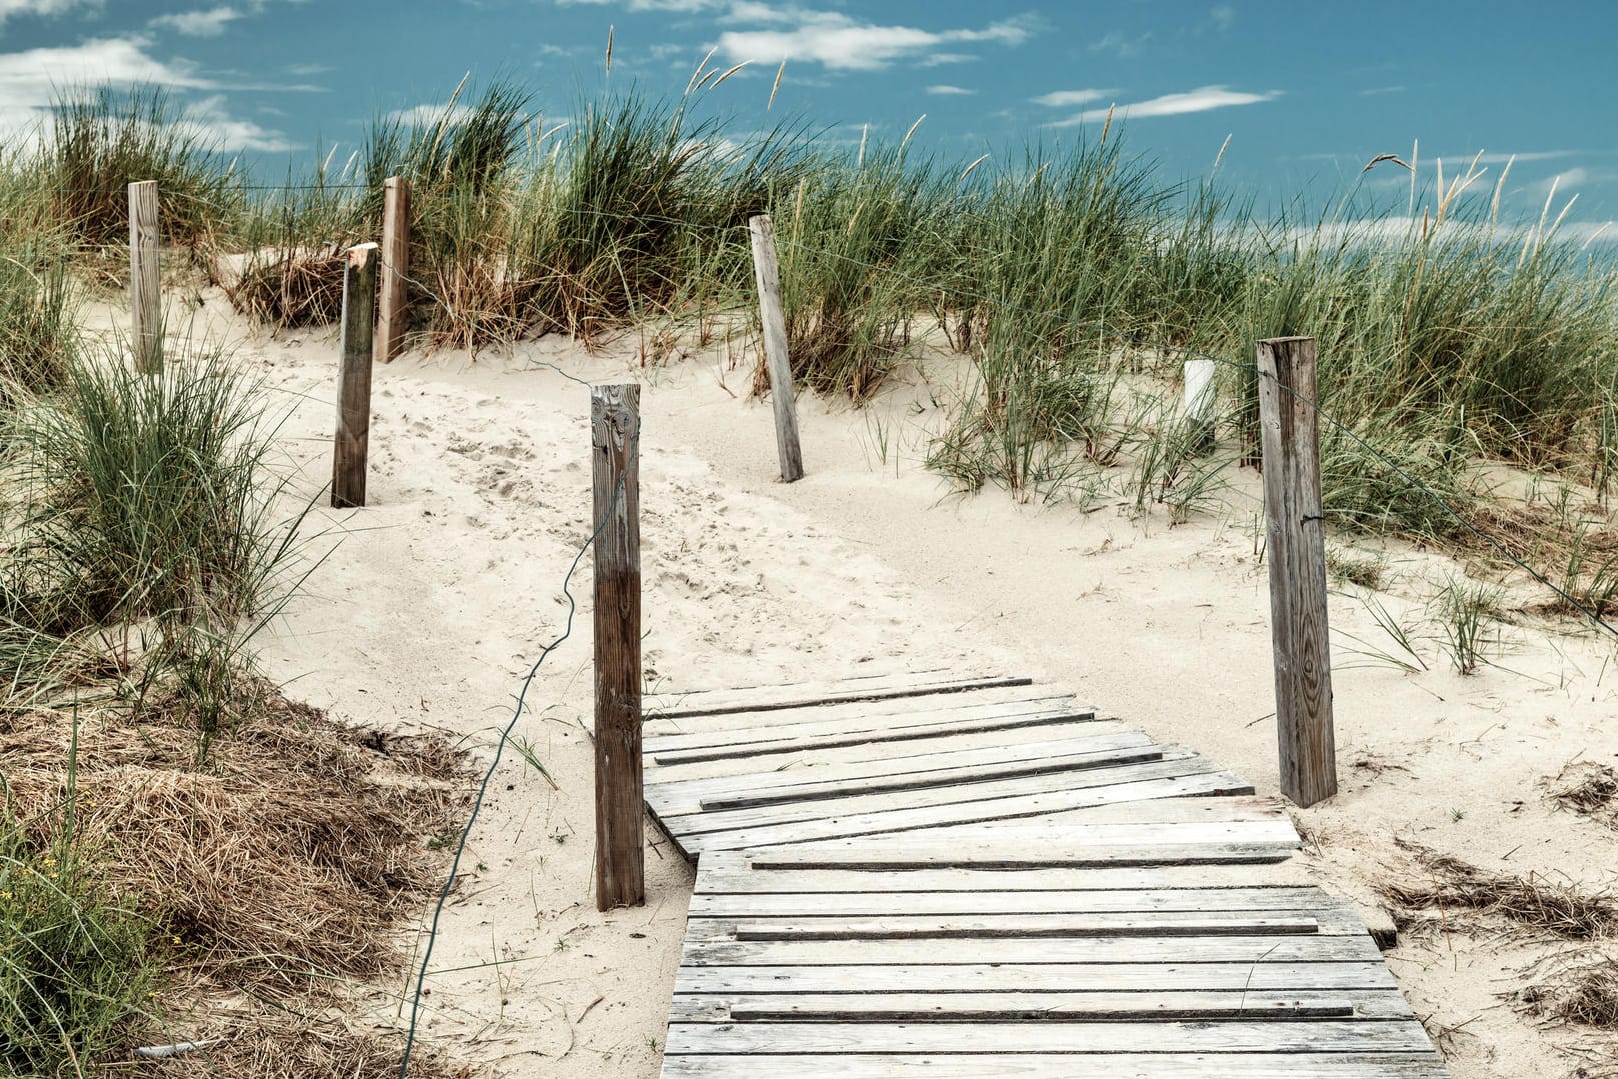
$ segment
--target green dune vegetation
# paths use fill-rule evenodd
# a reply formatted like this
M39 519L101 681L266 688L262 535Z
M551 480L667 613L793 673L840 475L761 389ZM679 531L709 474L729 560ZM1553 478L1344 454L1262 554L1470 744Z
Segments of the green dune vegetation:
M161 375L134 374L119 345L83 333L83 298L126 281L127 183L158 180L165 242L196 280L220 285L244 317L274 330L336 320L345 248L378 237L385 177L412 181L413 340L472 351L551 331L594 343L633 327L699 343L754 316L747 217L774 215L794 376L809 390L863 404L940 353L963 372L928 463L965 492L998 485L1022 499L1083 500L1109 482L1178 519L1196 511L1256 444L1255 341L1295 333L1319 339L1326 510L1336 528L1475 550L1481 539L1389 465L1395 465L1602 614L1618 607L1618 547L1605 510L1618 474L1618 245L1565 237L1556 203L1522 222L1501 215L1505 179L1462 168L1387 207L1353 190L1323 217L1267 217L1213 179L1167 180L1113 128L1063 148L1032 146L1012 160L943 161L904 141L831 147L805 122L752 131L710 117L722 78L709 72L679 101L624 94L579 105L553 126L515 85L463 88L437 124L375 119L361 148L265 186L185 127L161 91L68 93L44 130L0 161L0 492L0 649L6 656L0 739L6 765L0 837L0 1076L85 1075L137 1040L165 1044L185 999L250 983L254 999L278 1001L386 970L391 960L364 928L368 915L432 884L428 855L397 858L401 837L442 830L458 765L445 747L423 744L414 767L446 780L412 802L367 796L379 779L358 754L357 735L287 702L251 672L251 641L309 571L299 507L276 472L269 401L220 349L171 334ZM209 848L263 808L266 770L286 772L286 759L317 761L322 786L253 846ZM1220 452L1200 454L1179 418L1181 362L1194 354L1217 358ZM352 1074L390 1051L354 1034L309 1073ZM1540 499L1496 500L1485 478L1501 466L1542 478ZM165 812L197 821L198 846L156 846ZM191 1057L201 1069L253 1073L224 1049ZM303 931L321 902L331 933ZM327 828L339 816L370 827Z

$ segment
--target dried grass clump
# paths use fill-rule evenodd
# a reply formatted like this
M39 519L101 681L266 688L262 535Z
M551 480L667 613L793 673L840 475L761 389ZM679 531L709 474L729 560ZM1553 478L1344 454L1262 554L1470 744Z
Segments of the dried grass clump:
M1590 762L1570 762L1554 777L1546 781L1549 791L1548 797L1557 807L1597 818L1610 827L1618 827L1618 780L1618 771L1611 767Z
M332 722L318 712L267 692L268 705L238 720L232 735L214 740L204 766L198 767L196 732L155 712L157 722L138 723L121 714L104 714L81 724L78 736L75 812L77 840L103 858L106 879L115 892L136 897L181 943L179 967L218 987L249 985L303 993L310 975L366 980L398 967L389 926L439 882L427 840L453 826L466 795L458 779L459 761L433 740L382 739L380 751L365 744L366 735ZM43 844L68 791L63 768L73 736L71 719L59 712L0 716L0 750L16 813L33 839ZM423 759L414 761L416 743L432 747Z
M1437 909L1441 912L1469 911L1501 917L1517 925L1571 940L1587 940L1608 935L1618 923L1618 905L1606 894L1589 894L1567 885L1550 882L1530 874L1528 878L1490 874L1470 864L1400 838L1395 843L1413 854L1430 876L1425 880L1383 885L1382 893L1401 906L1416 909Z
M155 1061L142 1061L140 1073L164 1079L235 1077L261 1079L265 1076L290 1077L386 1077L398 1074L404 1042L399 1036L357 1031L342 1021L328 1021L263 1008L252 1013L213 1021L196 1034L187 1033L187 1040L212 1043L202 1050ZM468 1079L476 1073L468 1066L451 1062L443 1053L420 1047L411 1056L410 1075L416 1079Z
M222 288L234 309L259 324L281 329L328 325L336 322L341 316L346 255L343 245L330 245L312 249L288 249L252 255L234 281L222 283Z

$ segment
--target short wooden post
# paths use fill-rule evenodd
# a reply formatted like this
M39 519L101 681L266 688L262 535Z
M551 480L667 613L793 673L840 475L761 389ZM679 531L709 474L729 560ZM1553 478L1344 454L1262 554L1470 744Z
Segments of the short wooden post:
M597 533L594 544L594 624L596 796L596 895L598 910L645 903L642 746L641 587L638 478L639 385L592 386L593 500Z
M410 185L406 178L395 176L385 180L378 328L375 359L385 363L397 357L403 350L407 300L406 276L408 272L410 235Z
M1184 417L1187 428L1187 443L1192 452L1205 453L1215 446L1215 426L1214 411L1215 405L1214 382L1215 365L1213 359L1191 359L1184 362Z
M377 274L377 243L367 243L349 249L345 268L340 346L340 362L331 503L336 509L365 506L373 348L373 323Z
M1316 348L1314 339L1295 337L1258 341L1257 360L1272 614L1281 791L1298 806L1309 806L1337 792L1327 612L1327 594L1317 413L1312 404L1316 399Z
M143 181L128 184L130 239L129 245L132 317L131 337L136 369L147 374L160 370L162 359L159 198L157 181Z
M794 390L782 304L777 252L773 236L773 225L769 215L755 215L749 221L756 281L759 297L767 369L771 386L782 480L789 483L801 479L804 473L796 414Z

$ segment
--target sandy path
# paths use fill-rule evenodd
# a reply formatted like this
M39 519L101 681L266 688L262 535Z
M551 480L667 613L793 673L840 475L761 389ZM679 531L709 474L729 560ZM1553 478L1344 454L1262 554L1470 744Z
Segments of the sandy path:
M528 359L554 360L586 381L645 380L642 452L648 678L667 688L710 687L911 666L1006 667L1076 691L1162 740L1187 743L1273 793L1276 778L1265 571L1257 555L1250 476L1226 512L1179 528L1130 520L1120 508L1020 507L998 492L958 501L914 460L936 410L926 395L902 391L866 414L806 401L801 411L808 478L789 487L777 483L769 409L732 397L747 381L711 357L651 372L628 364L633 342L600 359L547 339L517 357L411 356L377 371L369 508L315 516L330 532L311 549L336 547L263 649L265 665L296 694L357 721L450 729L484 752L508 717L520 675L561 628L568 608L559 585L589 522L587 402L585 389ZM508 751L476 829L435 952L422 1030L511 1075L654 1077L691 872L658 841L648 852L648 906L598 916L589 895L591 829L589 559L574 582L580 603L576 633L545 664L517 730L557 784ZM1548 810L1537 784L1576 754L1602 761L1618 756L1609 650L1585 639L1550 643L1517 629L1502 668L1465 679L1449 671L1435 643L1420 645L1431 670L1414 676L1382 665L1351 669L1344 632L1375 641L1379 632L1359 601L1333 598L1338 733L1344 793L1298 818L1320 844L1309 857L1327 883L1366 898L1402 834L1497 870L1569 874L1600 886L1618 870L1618 841L1598 825ZM1555 946L1502 947L1461 933L1410 940L1389 960L1433 1030L1460 1026L1452 1066L1457 1077L1514 1076L1567 1067L1551 1047L1573 1037L1535 1032L1499 1003L1514 968ZM294 334L284 340L244 339L238 355L291 395L285 442L311 496L328 477L335 347L329 334ZM1404 597L1420 592L1435 560L1409 551L1392 564ZM1415 621L1422 604L1394 594L1388 608Z

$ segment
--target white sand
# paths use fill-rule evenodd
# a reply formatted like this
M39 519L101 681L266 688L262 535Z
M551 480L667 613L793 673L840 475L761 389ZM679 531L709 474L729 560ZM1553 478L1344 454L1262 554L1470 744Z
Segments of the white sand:
M590 525L588 402L585 388L530 360L550 360L585 381L644 381L641 451L647 675L661 687L706 688L911 667L1001 668L1075 691L1161 740L1190 745L1275 795L1276 776L1267 574L1257 555L1255 481L1239 475L1227 509L1173 529L1108 503L1096 511L1019 504L999 491L960 500L917 463L938 413L925 392L902 386L865 412L814 399L800 403L807 479L788 487L777 482L770 408L740 398L751 377L710 355L660 370L637 367L633 336L597 358L550 338L511 354L409 356L376 371L369 507L346 513L317 508L313 553L335 548L263 648L263 662L293 693L354 722L455 731L483 754L509 717L522 674L562 629L568 609L560 583ZM477 826L436 947L422 1027L428 1037L514 1076L655 1076L692 873L655 834L647 855L648 905L597 915L590 892L593 824L589 618L589 559L573 580L580 603L573 636L545 661L514 734L532 747L560 790L508 748ZM1618 837L1595 824L1548 808L1538 783L1569 759L1614 760L1612 648L1588 637L1554 640L1508 627L1513 650L1476 677L1456 676L1434 642L1419 646L1432 670L1412 676L1384 665L1356 668L1343 631L1394 650L1358 601L1332 599L1340 795L1296 817L1320 845L1306 856L1325 884L1366 899L1391 865L1408 866L1393 839L1403 835L1493 869L1571 877L1601 888L1618 868ZM1430 1031L1456 1027L1451 1065L1457 1077L1563 1075L1573 1064L1558 1046L1594 1047L1596 1039L1533 1027L1496 996L1525 982L1513 970L1559 945L1509 945L1458 930L1407 939L1388 960ZM336 345L329 331L268 340L219 315L245 366L262 367L291 412L283 440L309 498L329 479ZM1395 557L1388 609L1416 619L1440 560L1410 551ZM378 998L379 1022L398 1006Z

